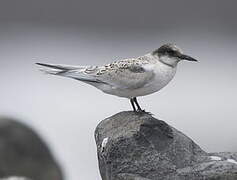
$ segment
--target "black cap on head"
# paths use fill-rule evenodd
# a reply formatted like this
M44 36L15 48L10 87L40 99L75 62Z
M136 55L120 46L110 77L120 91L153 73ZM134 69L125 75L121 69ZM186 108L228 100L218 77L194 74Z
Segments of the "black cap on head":
M153 51L153 55L164 56L174 57L185 60L193 61L197 61L197 60L187 55L183 54L181 49L174 44L168 43L163 45L159 48L157 50Z
M176 57L181 54L181 49L179 49L176 45L169 43L167 44L162 45L160 48L159 48L153 52L153 54L157 54L159 56L166 55L172 57Z

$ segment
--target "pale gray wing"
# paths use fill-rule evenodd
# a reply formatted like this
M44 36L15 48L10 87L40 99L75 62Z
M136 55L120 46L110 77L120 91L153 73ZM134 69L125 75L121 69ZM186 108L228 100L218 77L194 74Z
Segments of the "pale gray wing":
M142 61L138 59L126 59L122 60L103 66L73 66L63 65L47 64L37 63L37 64L48 68L50 69L43 69L41 70L49 74L57 75L71 78L85 82L91 84L99 83L103 83L109 85L113 88L126 89L130 89L142 87L146 85L154 76L153 68L151 64L144 60Z
M139 61L138 59L125 59L127 60L122 60L108 65L103 68L99 69L101 70L96 73L98 74L97 79L105 83L110 85L115 88L122 89L134 89L146 86L147 82L148 84L153 77L154 79L153 64L146 62Z

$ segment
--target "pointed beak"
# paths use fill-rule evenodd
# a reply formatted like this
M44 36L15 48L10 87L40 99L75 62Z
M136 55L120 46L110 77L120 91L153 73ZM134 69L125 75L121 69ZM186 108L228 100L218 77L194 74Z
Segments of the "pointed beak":
M183 54L182 54L178 57L181 59L191 61L197 61L195 62L199 61L195 59L190 56Z

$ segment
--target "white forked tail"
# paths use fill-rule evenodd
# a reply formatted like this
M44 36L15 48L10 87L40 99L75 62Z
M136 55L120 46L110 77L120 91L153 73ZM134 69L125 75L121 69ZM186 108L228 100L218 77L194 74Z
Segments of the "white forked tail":
M83 66L71 66L67 65L55 64L50 64L40 63L36 63L36 64L44 67L46 68L40 68L39 70L47 74L57 75L61 75L60 74L71 70L82 69L85 67Z
M40 71L46 74L57 75L61 74L59 73L63 71L61 70L56 70L43 68L39 68Z
M71 78L82 81L88 83L96 83L100 82L94 75L89 73L85 73L86 69L87 71L89 67L90 69L90 66L75 66L56 64L51 64L37 63L36 64L44 67L39 69L39 70L47 74L56 75Z

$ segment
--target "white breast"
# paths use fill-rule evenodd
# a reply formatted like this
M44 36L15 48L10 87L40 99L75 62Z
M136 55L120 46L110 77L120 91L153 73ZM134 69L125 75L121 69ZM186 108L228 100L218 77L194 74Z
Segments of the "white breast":
M156 75L155 76L154 82L152 84L158 88L158 90L159 90L168 84L173 78L176 72L176 66L174 67L169 66L158 61L158 62L154 70Z
M156 65L155 63L154 70L155 75L154 77L147 85L141 88L136 90L133 92L136 96L133 97L142 96L143 96L151 94L158 91L167 85L173 78L176 72L176 67L171 67L164 64L158 61Z

